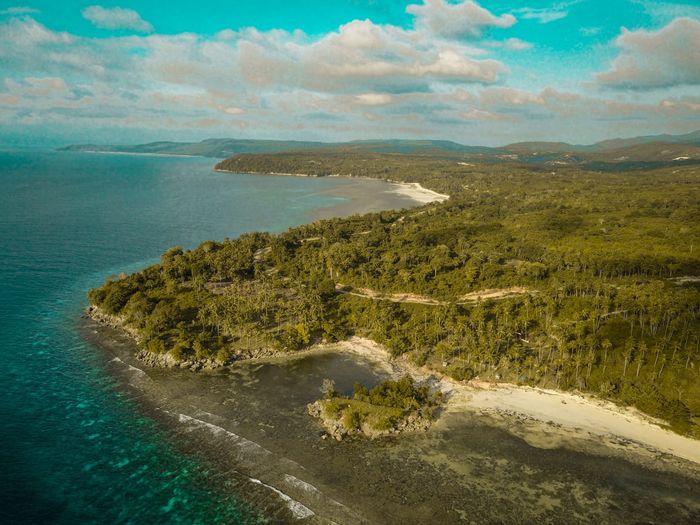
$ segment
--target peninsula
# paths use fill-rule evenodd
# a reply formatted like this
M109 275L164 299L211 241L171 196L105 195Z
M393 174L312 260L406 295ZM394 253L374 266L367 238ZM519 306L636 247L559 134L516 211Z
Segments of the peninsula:
M321 342L342 341L352 336L367 337L389 349L390 353L463 382L476 379L564 391L576 390L638 409L680 433L700 437L697 415L700 411L699 351L700 219L700 174L695 166L669 163L642 169L595 172L575 166L479 164L437 155L412 155L381 153L344 153L323 149L303 152L237 155L218 164L215 168L236 173L295 173L368 177L416 184L450 198L418 208L313 222L279 234L253 233L222 242L208 241L188 252L176 246L163 254L160 263L135 274L109 281L89 293L92 317L126 328L138 342L141 356L151 364L198 368L222 366L250 358L294 353Z

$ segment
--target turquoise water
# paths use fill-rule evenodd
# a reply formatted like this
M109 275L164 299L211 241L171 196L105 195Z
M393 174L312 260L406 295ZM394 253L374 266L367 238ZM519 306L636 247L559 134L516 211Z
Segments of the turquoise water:
M79 336L77 323L88 289L101 283L106 276L125 270L135 270L155 260L165 248L177 244L190 248L207 239L221 239L252 230L278 231L310 220L312 211L345 200L332 192L350 182L343 180L240 176L212 172L212 159L155 157L46 152L0 152L0 245L3 253L0 268L0 378L3 388L0 397L0 523L247 523L259 520L204 463L180 454L162 430L137 410L136 402L118 390L116 380L104 371L98 352Z

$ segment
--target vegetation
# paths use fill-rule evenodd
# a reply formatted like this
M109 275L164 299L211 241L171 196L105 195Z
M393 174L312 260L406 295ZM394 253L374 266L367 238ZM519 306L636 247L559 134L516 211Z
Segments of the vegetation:
M143 347L154 352L170 352L181 360L214 357L223 362L249 356L263 350L294 351L322 340L339 340L356 333L386 345L394 355L406 354L417 363L439 369L462 381L475 377L590 392L637 407L651 415L667 419L677 431L700 435L696 417L700 414L700 282L700 170L691 166L609 173L564 169L469 164L427 157L284 154L235 157L225 165L237 171L339 173L415 182L452 197L448 201L419 208L314 222L277 235L258 233L220 242L207 241L194 250L170 249L157 265L90 291L90 301L108 313L118 315L141 335ZM472 299L479 289L520 289L488 299ZM422 297L422 301L396 299L407 294ZM365 289L374 293L341 293Z
M383 433L407 428L425 426L433 416L434 411L442 399L441 392L431 393L427 385L417 386L410 376L407 375L398 380L387 380L380 383L370 390L363 385L356 382L352 396L342 396L331 389L325 389L325 399L318 401L323 419L333 421L339 421L347 432L360 431L367 433Z

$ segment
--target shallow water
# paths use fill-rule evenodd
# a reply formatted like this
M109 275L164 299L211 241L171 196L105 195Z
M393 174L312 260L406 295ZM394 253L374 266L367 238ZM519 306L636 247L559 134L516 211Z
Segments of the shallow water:
M343 354L312 354L296 360L262 364L238 364L229 372L194 373L182 370L129 369L131 346L126 337L88 322L89 336L100 342L108 357L121 356L111 370L142 394L142 406L171 431L185 451L213 459L223 473L233 470L241 476L263 480L311 512L304 520L310 522L406 524L442 523L696 523L700 517L699 482L679 475L652 471L627 461L561 449L539 449L473 415L450 413L427 432L371 441L357 439L340 442L321 439L322 428L306 414L306 404L319 398L322 379L331 377L340 391L350 392L355 381L374 384L385 375L359 357ZM245 497L255 507L268 496L255 492ZM246 494L246 484L242 482L239 490Z
M239 497L233 480L224 477L204 458L183 454L170 432L145 415L131 393L122 391L96 348L81 338L76 326L89 288L99 285L109 274L136 270L156 260L167 247L177 244L190 248L207 239L222 239L253 230L279 231L310 220L339 206L351 208L361 185L378 197L376 209L409 204L407 199L388 194L389 186L377 181L252 176L214 173L211 159L88 154L64 152L5 152L0 152L0 245L3 254L0 269L0 380L4 390L0 400L0 523L243 523L256 521L266 508L253 509Z

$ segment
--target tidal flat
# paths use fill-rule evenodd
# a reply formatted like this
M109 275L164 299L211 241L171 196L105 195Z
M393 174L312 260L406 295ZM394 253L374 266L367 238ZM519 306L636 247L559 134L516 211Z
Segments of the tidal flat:
M306 405L320 397L319 389L324 378L334 379L338 390L349 394L355 381L370 385L387 378L387 370L361 356L337 353L308 353L296 359L243 363L215 371L194 373L188 370L148 368L133 358L133 343L123 333L84 319L81 330L86 338L102 350L105 364L120 380L122 387L139 402L141 409L169 432L183 452L211 463L218 474L212 478L275 522L326 523L634 523L697 523L700 518L700 483L696 476L650 469L624 459L565 448L539 448L495 425L493 421L476 413L449 411L426 432L405 434L397 438L333 440L322 438L323 428L306 414Z

